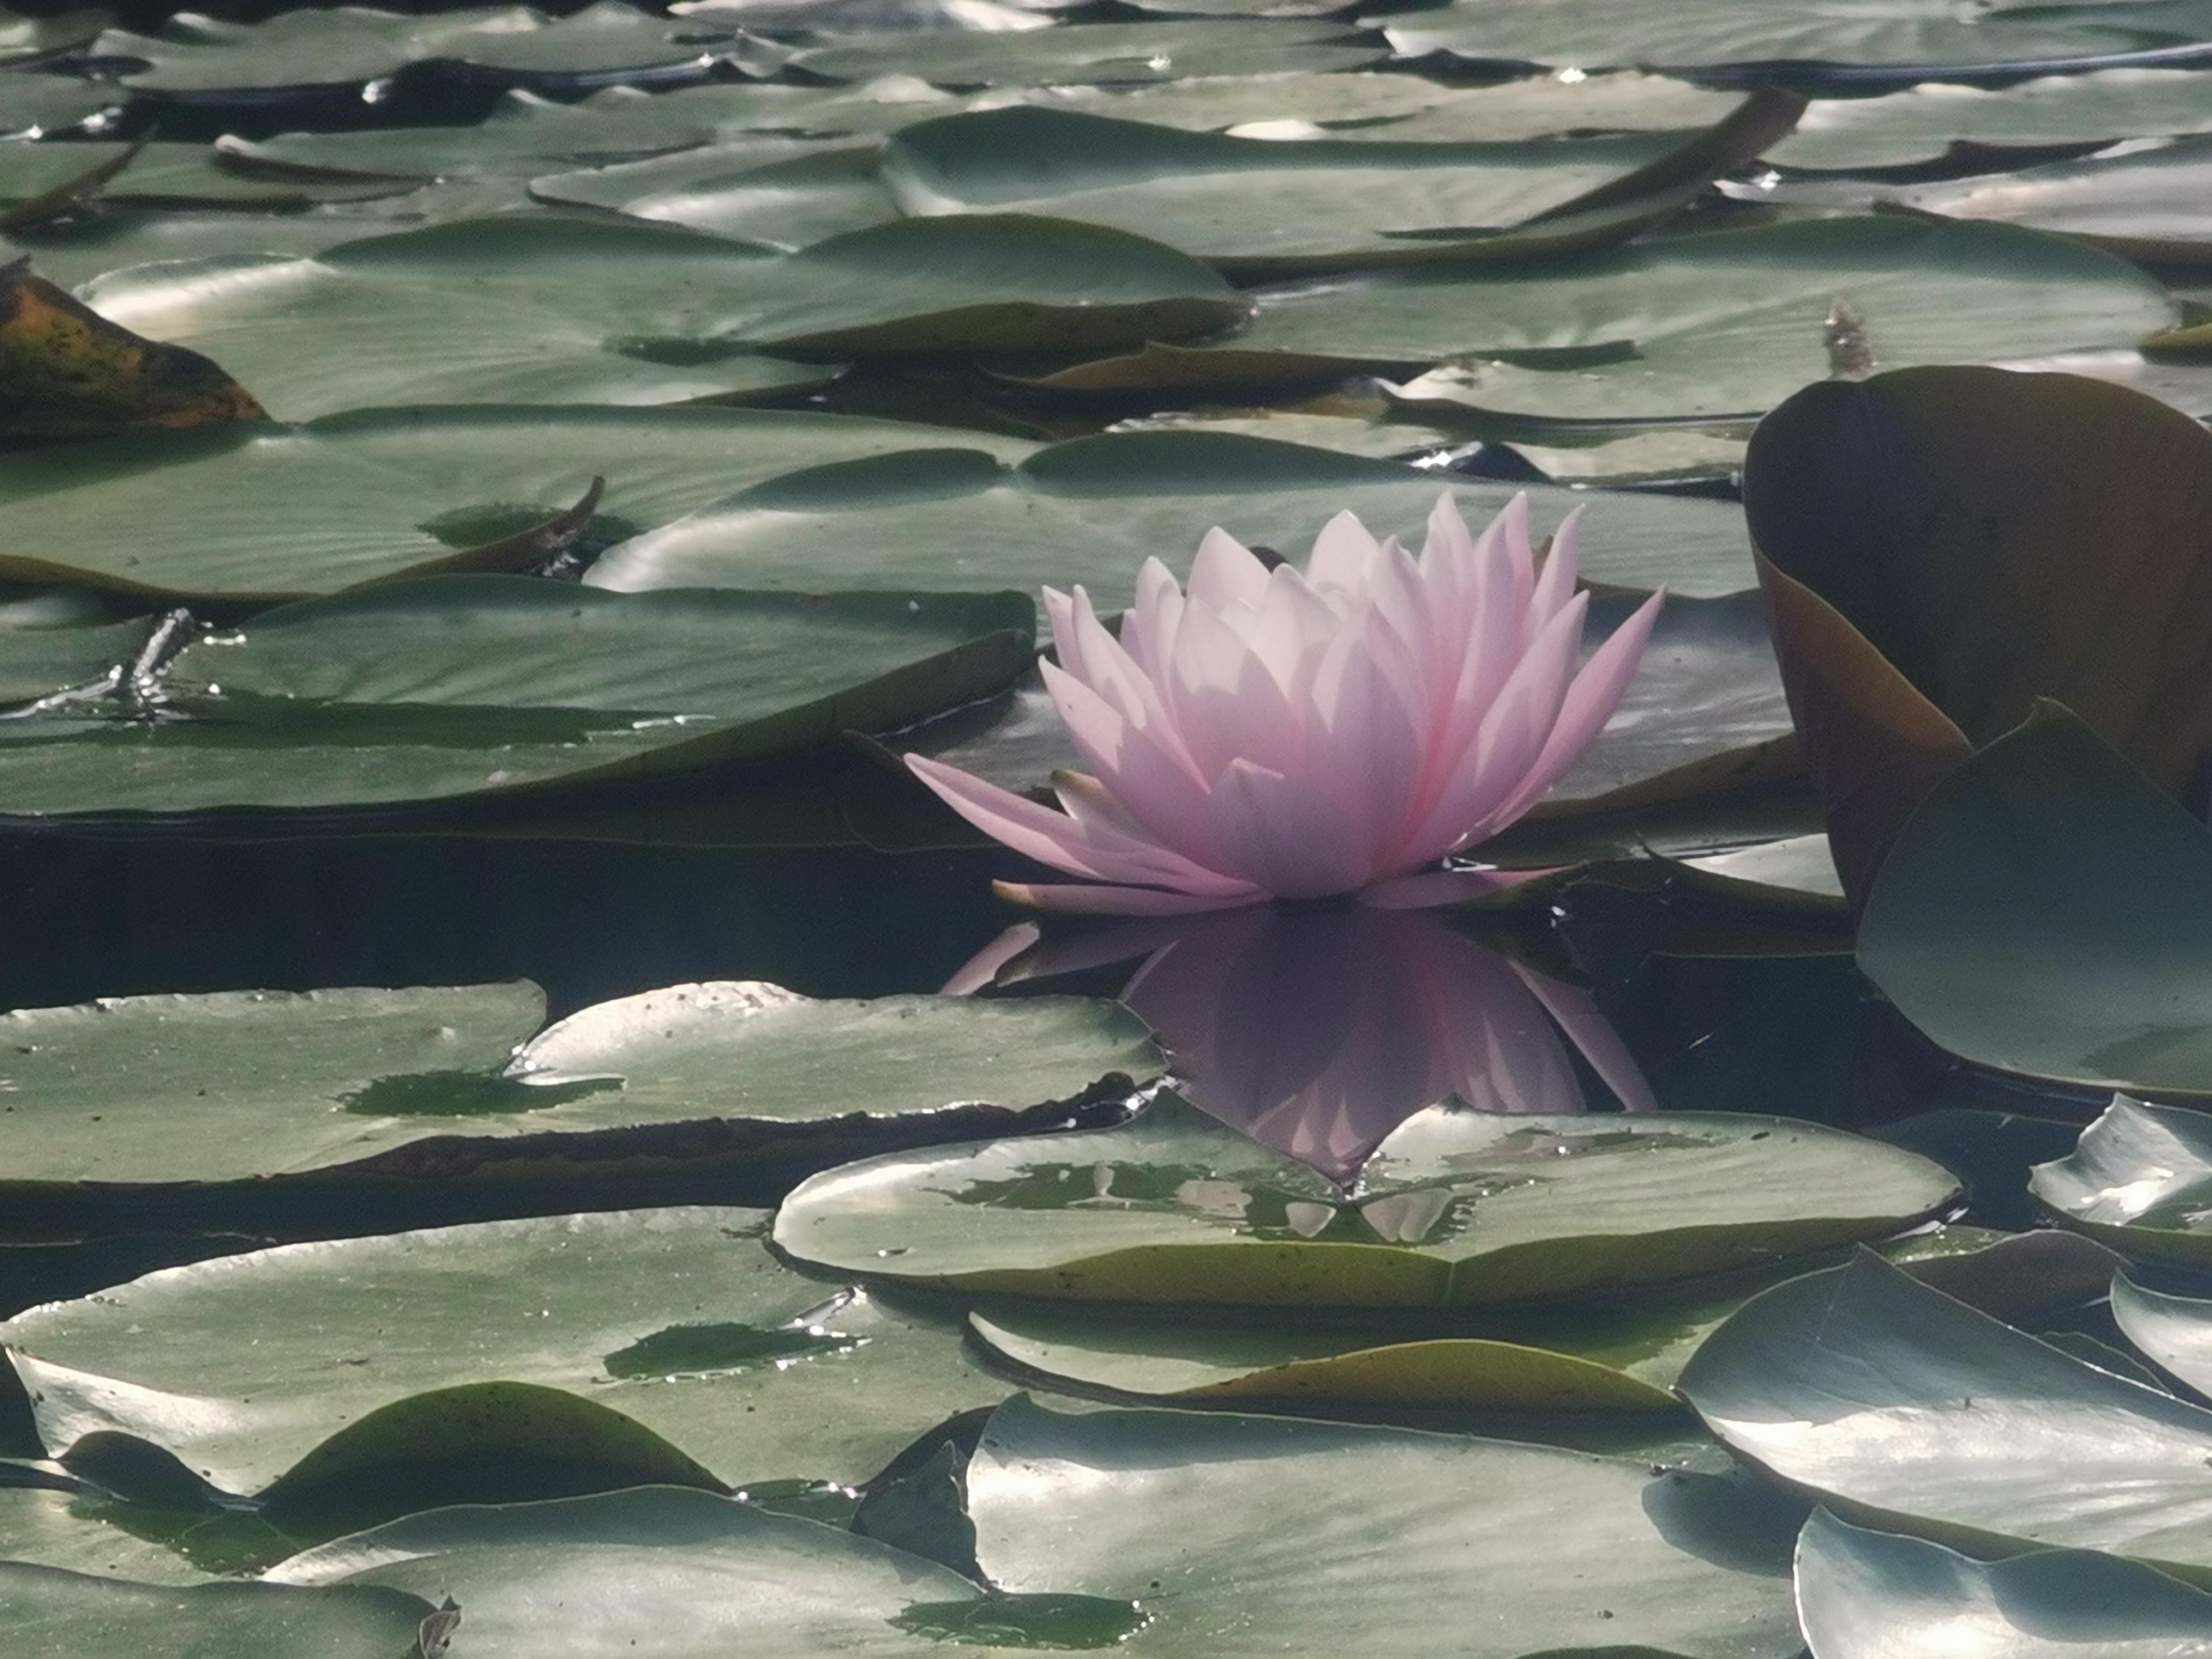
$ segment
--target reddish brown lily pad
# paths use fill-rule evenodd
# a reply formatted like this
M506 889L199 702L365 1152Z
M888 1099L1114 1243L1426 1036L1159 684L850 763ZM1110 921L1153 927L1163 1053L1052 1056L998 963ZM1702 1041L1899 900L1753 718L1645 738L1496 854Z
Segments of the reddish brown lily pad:
M1744 500L1785 684L1848 896L1859 907L1896 831L1915 806L1967 755L2024 720L2039 696L2064 702L2175 798L2200 807L2203 763L2212 742L2212 433L2162 403L2112 384L2068 375L1936 366L1815 386L1798 393L1761 422L1746 459Z

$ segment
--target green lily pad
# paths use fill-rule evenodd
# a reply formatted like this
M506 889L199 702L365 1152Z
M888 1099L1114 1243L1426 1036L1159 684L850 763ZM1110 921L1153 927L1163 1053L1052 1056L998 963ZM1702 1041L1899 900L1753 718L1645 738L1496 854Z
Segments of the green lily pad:
M1890 192L1890 199L1919 211L1955 219L2006 222L2081 239L2135 258L2172 264L2212 264L2212 230L2184 204L2199 199L2212 183L2212 136L2179 137L2170 144L2116 155L2057 162L2005 174Z
M1298 1163L1254 1144L1170 1096L1121 1127L1036 1141L1010 1140L864 1161L802 1183L778 1213L775 1242L796 1259L902 1281L1072 1299L1352 1307L1438 1306L1502 1301L1679 1278L1855 1239L1881 1237L1941 1207L1954 1189L1950 1176L1921 1158L1830 1130L1777 1119L1697 1115L1601 1119L1480 1113L1440 1106L1415 1115L1382 1141L1351 1195Z
M2038 353L2131 344L2173 304L2163 289L2124 261L2045 237L1880 218L1838 218L1677 238L1598 256L1595 265L1538 277L1467 281L1405 295L1419 307L1401 317L1395 290L1381 287L1324 297L1312 317L1298 316L1299 295L1264 298L1254 336L1298 349L1322 343L1332 313L1364 303L1389 322L1367 326L1380 348L1394 327L1408 345L1428 321L1430 344L1443 345L1454 326L1462 343L1445 351L1389 354L1404 359L1490 356L1501 360L1445 367L1397 389L1396 398L1412 411L1435 416L1457 409L1508 425L1553 422L1619 426L1639 422L1753 418L1830 372L1825 323L1839 301L1855 308L1879 367L1994 361ZM1599 361L1551 368L1510 353L1589 350Z
M2094 1549L2144 1560L2198 1582L2212 1580L2212 1555L2200 1519L2212 1497L2212 1413L2083 1363L1924 1286L1869 1255L1862 1255L1839 1274L1792 1280L1757 1297L1709 1338L1682 1374L1677 1387L1726 1447L1856 1519L1987 1554L2013 1554L2032 1547Z
M947 88L1027 87L1179 81L1194 76L1327 71L1366 67L1389 55L1379 41L1340 23L1296 19L1144 19L1124 22L1060 24L1051 28L1011 33L957 29L830 38L805 47L793 61L795 68L834 80L854 82L898 73Z
M779 349L817 359L854 352L1032 349L1047 343L1114 343L1206 331L1242 319L1247 305L1210 270L1152 242L1090 228L1013 216L902 222L833 240L787 258L676 228L554 218L500 216L340 245L310 258L170 264L116 273L91 283L82 296L104 315L146 337L190 345L224 362L283 419L303 419L347 408L416 403L647 403L783 392L829 379L822 370L757 354Z
M2130 1342L2163 1369L2204 1395L2212 1382L2212 1301L2152 1291L2118 1274L2110 1288L2112 1318Z
M968 447L914 451L862 465L810 469L756 487L609 550L586 576L588 584L622 591L720 584L774 586L803 572L808 583L1036 586L1083 581L1102 609L1127 604L1142 561L1155 555L1180 568L1213 526L1302 561L1321 526L1339 510L1352 510L1376 533L1415 534L1447 483L1435 472L1240 434L1177 430L1108 434L1054 445L1011 467ZM1590 497L1538 487L1529 491L1534 520L1548 526L1578 503L1589 506L1582 568L1592 580L1698 594L1741 592L1749 576L1739 515L1724 504L1641 494ZM1451 480L1449 487L1471 522L1484 522L1516 493L1515 486Z
M2034 1196L2062 1221L2132 1256L2202 1265L2212 1262L2212 1118L2199 1111L2156 1106L2121 1095L2082 1133L2070 1154L2033 1167L2027 1184Z
M830 238L897 222L901 211L878 173L880 147L872 143L804 146L804 153L764 161L757 137L645 161L550 174L531 180L532 198L545 203L604 207L638 219L680 225L726 237L746 239L788 251L800 250Z
M944 1650L926 1631L927 1621L977 1607L984 1594L973 1583L933 1563L851 1533L700 1492L652 1487L553 1503L447 1509L408 1517L295 1556L269 1576L277 1582L403 1593L402 1586L434 1584L460 1604L464 1622L455 1641L484 1659L770 1659L770 1656L915 1656Z
M1860 964L1911 1021L1945 1049L1980 1065L2092 1089L2128 1089L2189 1097L2212 1096L2212 1015L2205 1012L2212 963L2201 926L2212 926L2212 836L2079 720L2053 708L1976 754L1936 787L1899 833L1866 903L1857 945Z
M1105 1001L1055 998L995 1003L930 996L815 1001L763 983L676 987L586 1009L529 1040L543 1021L544 1000L533 985L128 998L0 1016L12 1158L3 1187L22 1194L48 1183L220 1182L361 1166L390 1174L471 1169L506 1144L525 1158L548 1149L529 1136L707 1122L816 1123L854 1114L984 1124L1033 1105L1072 1098L1115 1073L1140 1083L1157 1073L1158 1057L1135 1018ZM611 1155L649 1158L685 1155L680 1136L662 1147L617 1136ZM713 1154L713 1137L692 1137L691 1155ZM588 1158L592 1141L580 1140L559 1155Z
M1859 1659L1920 1651L1936 1632L1960 1659L2072 1659L2088 1649L2112 1659L2184 1659L2212 1649L2212 1595L2140 1564L2087 1551L2041 1551L1987 1564L1920 1539L1849 1526L1823 1510L1809 1519L1799 1540L1796 1571L1798 1610L1814 1659Z
M154 35L109 29L90 48L94 56L140 59L145 65L123 76L132 90L198 98L308 86L347 86L386 77L411 64L441 59L525 80L535 76L562 81L700 66L738 52L738 34L732 27L659 16L608 0L556 19L526 10L487 7L422 16L350 6L283 12L256 23L234 23L191 14L172 18Z
M0 1327L51 1455L65 1457L93 1434L126 1435L167 1450L219 1489L248 1494L276 1486L333 1434L388 1408L469 1385L501 1382L564 1390L640 1424L731 1481L864 1480L932 1424L1002 1397L1006 1387L969 1357L954 1317L915 1314L783 1266L764 1246L765 1212L717 1208L671 1208L483 1224L268 1249L155 1273L81 1300L45 1305Z
M236 1583L177 1587L149 1585L10 1562L0 1562L0 1612L18 1651L28 1656L128 1652L143 1659L198 1659L204 1655L249 1652L272 1659L388 1659L407 1652L435 1604L402 1591L375 1587L307 1588Z
M60 53L92 40L111 20L109 13L90 7L64 10L47 15L27 15L0 7L0 62Z
M965 1476L980 1563L995 1584L1013 1594L1073 1593L1136 1602L1149 1621L1118 1646L1129 1654L1243 1659L1304 1649L1320 1630L1358 1630L1363 1650L1395 1657L1436 1651L1440 1608L1453 1608L1450 1650L1474 1659L1576 1650L1694 1653L1713 1659L1782 1659L1797 1641L1784 1575L1798 1511L1727 1480L1543 1448L1389 1429L1154 1410L1109 1410L1066 1416L1018 1397L994 1413Z
M434 408L353 412L294 428L233 422L218 428L138 434L55 450L0 455L0 505L11 531L0 575L15 580L65 580L159 597L212 595L269 602L416 571L543 522L574 505L597 473L608 480L592 534L607 541L670 520L758 479L819 462L912 448L940 435L937 428L794 410ZM1017 459L1030 447L1018 441L963 432L958 442Z
M902 129L885 146L881 174L900 207L911 215L1024 210L1129 230L1157 238L1224 269L1248 274L1428 262L1502 250L1516 258L1590 242L1572 231L1582 217L1702 184L1788 126L1798 106L1753 100L1711 129L1501 143L1358 143L1322 138L1288 143L1187 131L1064 111L1019 106L927 119Z
M123 143L9 143L10 163L0 188L0 203L15 208L62 189L102 165L132 158L96 190L100 201L119 205L161 207L214 206L233 210L298 209L319 201L356 201L395 195L406 187L405 181L350 176L257 176L224 167L221 152L205 144L156 141L136 149Z
M16 72L0 74L0 135L14 137L38 137L81 130L90 118L120 106L121 97L112 87L63 76ZM5 48L0 46L0 57L5 57Z
M1256 1321L1217 1308L1180 1321L1156 1313L1059 1310L1040 1304L975 1311L969 1324L985 1348L1018 1370L1114 1395L1212 1403L1266 1402L1310 1416L1346 1407L1506 1412L1667 1411L1680 1407L1671 1385L1705 1337L1757 1291L1835 1259L1808 1255L1738 1275L1644 1289L1605 1298L1459 1316L1441 1328L1431 1315L1416 1327L1403 1319ZM1884 1257L1962 1293L2025 1309L2069 1305L2102 1290L2112 1257L2083 1240L2064 1239L2081 1255L2045 1248L2051 1235L1997 1236L1971 1228L1942 1228L1881 1245Z
M204 1582L210 1577L161 1545L139 1538L105 1516L110 1502L66 1476L42 1468L30 1472L39 1484L16 1484L21 1469L0 1463L0 1560L145 1583L184 1584Z
M1750 79L1794 70L1839 82L1903 84L1923 80L2018 79L2045 65L2073 69L2076 59L2137 55L2203 43L2205 33L2185 9L2169 20L2156 8L1998 6L1963 14L1946 0L1886 0L1872 6L1828 0L1788 0L1747 9L1721 0L1693 0L1660 15L1631 0L1465 0L1386 27L1386 36L1402 56L1441 52L1477 60L1504 60L1586 70L1626 67Z
M1899 167L1933 161L1964 146L1996 149L2108 143L2118 139L2191 133L2212 129L2212 74L2200 70L2124 69L2076 75L2056 75L1985 89L1932 82L1875 98L1814 100L1793 132L1769 149L1765 160L1786 167L1840 171Z
M368 808L706 768L797 750L854 731L886 731L1004 687L1030 659L1032 605L1020 595L744 595L727 590L621 596L522 576L453 575L395 583L276 609L228 633L200 635L160 672L152 715L134 703L52 702L0 728L0 810L19 817L185 812L223 808Z

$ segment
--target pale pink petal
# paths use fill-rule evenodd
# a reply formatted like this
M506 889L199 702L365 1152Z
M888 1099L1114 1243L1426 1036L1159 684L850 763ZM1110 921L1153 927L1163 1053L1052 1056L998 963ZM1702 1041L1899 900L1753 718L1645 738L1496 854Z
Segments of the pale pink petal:
M1124 720L1153 742L1160 751L1183 766L1194 782L1202 784L1205 776L1193 761L1173 722L1161 703L1155 684L1097 617L1085 589L1078 586L1069 608L1068 632L1081 665L1062 662L1073 678L1088 686Z
M1352 891L1363 884L1370 867L1353 822L1336 805L1279 774L1239 757L1224 768L1210 796L1216 833L1225 867L1278 896L1289 898L1319 897Z
M1218 614L1240 606L1257 606L1264 592L1268 570L1255 555L1226 532L1218 527L1207 531L1194 558L1186 587L1188 600L1207 605Z
M1093 845L1123 860L1121 879L1144 881L1194 893L1233 891L1244 884L1198 863L1160 842L1115 798L1097 778L1063 770L1054 776L1054 792L1069 817L1086 831Z
M1528 502L1525 492L1518 493L1501 510L1496 520L1512 580L1516 609L1525 614L1529 605L1534 585L1535 571L1528 525Z
M1194 781L1185 764L1152 739L1151 734L1125 720L1090 688L1047 662L1041 665L1040 674L1074 746L1122 809L1145 829L1149 839L1208 867L1218 867L1206 787Z
M1613 714L1636 672L1665 595L1656 592L1596 648L1569 687L1543 750L1522 782L1491 821L1487 831L1493 834L1528 809L1583 757Z
M1102 879L1127 878L1115 860L1100 856L1088 833L1071 818L949 765L916 754L905 757L908 769L974 827L1018 852L1072 874Z
M1531 640L1558 612L1575 591L1578 570L1578 526L1583 509L1579 506L1571 511L1555 531L1532 597L1523 637Z
M1256 886L1230 898L1176 893L1153 888L1095 884L1033 884L994 881L994 889L1000 896L1036 909L1072 914L1136 915L1191 915L1263 902L1269 895Z
M1370 567L1379 550L1378 544L1352 513L1346 509L1331 517L1318 533L1306 567L1307 579L1318 593L1340 611L1364 604L1368 591Z
M1140 671L1157 685L1162 681L1164 666L1170 657L1184 600L1180 586L1166 565L1157 557L1147 558L1138 574L1134 605L1122 617L1119 641Z
M1079 678L1089 678L1081 664L1080 649L1073 634L1073 600L1068 593L1048 586L1041 590L1042 605L1046 614L1056 656L1062 666Z

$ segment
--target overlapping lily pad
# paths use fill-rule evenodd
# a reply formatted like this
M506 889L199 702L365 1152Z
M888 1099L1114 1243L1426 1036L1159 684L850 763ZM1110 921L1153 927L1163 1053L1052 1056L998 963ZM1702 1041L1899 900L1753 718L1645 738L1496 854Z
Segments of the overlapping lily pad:
M608 480L592 534L603 543L668 521L757 479L821 462L912 448L941 436L940 429L845 416L707 409L627 410L514 406L477 410L429 407L351 413L295 427L232 424L221 429L138 434L54 451L0 456L0 505L10 528L0 574L14 580L76 581L142 594L277 600L413 572L537 526L574 506L597 474ZM959 442L1015 460L1030 447L1018 441L962 432Z
M1975 755L1937 786L1897 836L1866 904L1857 945L1861 964L1911 1021L1945 1048L1978 1064L2093 1089L2133 1089L2179 1097L2212 1096L2212 1024L2204 1009L2212 977L2212 836L2078 720L2051 708ZM2084 860L2083 848L2106 848L2106 857Z
M1469 1659L1514 1659L1530 1651L1620 1647L1732 1659L1780 1659L1796 1646L1784 1566L1796 1516L1791 1508L1729 1480L1564 1451L1388 1429L1139 1409L1060 1414L1018 1397L994 1413L965 1476L979 1562L994 1583L1013 1594L1073 1593L1135 1602L1149 1620L1118 1646L1129 1654L1251 1659L1304 1645L1317 1630L1356 1629L1366 1650L1395 1657L1435 1651L1438 1607L1465 1608L1449 1639Z
M0 1611L19 1650L27 1656L106 1651L137 1655L142 1659L186 1659L213 1652L252 1652L274 1659L386 1659L407 1650L436 1604L402 1591L369 1586L322 1589L233 1583L182 1587L158 1586L0 1561Z
M66 1458L91 1435L125 1435L168 1451L218 1489L245 1495L273 1486L343 1429L362 1439L385 1410L410 1401L426 1416L441 1392L499 1382L566 1390L644 1425L730 1483L865 1480L928 1426L1008 1391L969 1353L952 1316L917 1315L783 1266L765 1249L766 1212L736 1209L673 1208L475 1224L275 1249L158 1273L82 1300L45 1305L0 1328L51 1455ZM437 1462L392 1437L354 1449L357 1462Z
M860 465L815 468L770 481L609 550L586 575L589 584L623 591L697 585L778 586L804 571L808 584L1036 586L1084 582L1102 608L1126 605L1143 559L1155 555L1180 568L1217 524L1245 540L1302 560L1321 526L1339 510L1353 510L1376 533L1416 534L1444 483L1434 472L1242 434L1169 430L1111 434L1058 444L1009 467L970 447L915 450ZM1595 580L1697 594L1741 592L1747 574L1739 517L1723 503L1626 494L1594 500L1540 486L1531 491L1534 518L1548 526L1577 504L1591 508L1583 533L1583 571ZM1487 520L1516 492L1516 486L1455 481L1450 487L1470 520Z
M1816 82L1869 84L2016 79L2047 70L2098 67L2100 61L2185 57L2207 46L2207 28L2186 8L1996 5L1963 14L1945 0L1888 0L1875 5L1794 0L1748 9L1715 0L1695 0L1662 15L1628 0L1469 0L1385 27L1392 45L1404 56L1440 52L1478 61L1518 61L1559 68L1632 67L1694 73L1700 78L1753 82L1791 73Z
M2136 258L2175 264L2212 264L2212 230L2185 204L2200 199L2212 179L2212 137L2191 136L2161 147L2132 149L2122 155L2057 162L2011 173L1896 192L1893 200L1918 210L1960 219L2002 221L2081 238Z
M942 117L903 128L884 149L882 176L899 206L910 215L1015 210L1047 214L1150 234L1225 269L1249 273L1421 263L1492 252L1522 258L1616 240L1669 212L1711 176L1751 155L1796 118L1796 100L1757 96L1711 130L1556 139L1544 143L1282 143L1186 131L1064 111L1018 107Z
M2099 1550L2140 1559L2203 1582L2212 1579L2212 1554L2201 1521L2212 1496L2212 1413L2089 1365L1929 1290L1864 1255L1840 1274L1793 1280L1756 1298L1708 1340L1682 1374L1678 1387L1726 1446L1856 1518L1985 1553L2012 1554L2033 1546Z
M1777 1119L1672 1115L1658 1120L1562 1118L1429 1109L1386 1138L1350 1195L1299 1164L1257 1146L1170 1096L1124 1127L1037 1142L1006 1141L866 1161L805 1182L778 1212L775 1242L799 1260L905 1281L1074 1299L1334 1306L1436 1306L1510 1300L1683 1277L1896 1231L1942 1206L1954 1190L1951 1177L1924 1160L1839 1133Z
M1846 889L1862 906L1898 825L1975 744L1986 744L2024 720L2039 696L2062 701L2177 796L2195 788L2209 735L2206 706L2192 694L2205 644L2194 592L2207 550L2197 531L2212 482L2212 442L2200 425L2152 398L2087 379L1930 367L1809 387L1771 414L1755 434L1745 466L1745 508L1773 617L1776 644ZM2049 460L2063 447L2073 459L2061 469Z
M1355 69L1373 64L1389 55L1377 39L1329 21L1291 19L1176 19L1104 23L1067 23L1047 29L1013 33L957 30L854 35L810 44L793 61L805 72L840 81L864 81L889 74L909 75L946 88L1056 86L1180 80L1196 75L1243 75Z
M2135 1562L2087 1551L2039 1551L1989 1564L1919 1539L1850 1526L1823 1510L1808 1521L1799 1539L1795 1576L1800 1618L1813 1659L1873 1659L1923 1651L1932 1638L1960 1659L2071 1659L2088 1648L2112 1659L2179 1659L2212 1648L2212 1595Z
M557 1149L529 1136L602 1132L605 1155L656 1159L714 1154L714 1137L620 1133L714 1120L814 1124L854 1113L987 1123L1002 1113L946 1109L988 1103L1008 1112L1079 1095L1113 1073L1145 1081L1158 1063L1135 1019L1107 1003L1060 999L994 1004L935 998L814 1001L759 983L680 988L586 1009L527 1042L543 1021L543 998L528 984L403 990L362 989L136 998L5 1015L9 1182L23 1193L44 1184L209 1182L357 1167L356 1174L463 1174L506 1150L526 1172L533 1158L592 1155L588 1139Z
M144 335L204 350L256 388L280 419L306 419L346 408L424 403L656 403L784 392L823 381L823 371L759 353L777 350L818 360L853 352L922 352L1124 343L1208 331L1243 318L1248 307L1208 268L1138 237L1018 216L902 222L836 239L786 258L682 229L568 219L495 217L340 245L308 259L228 260L153 266L105 276L85 291L95 310Z
M934 1563L843 1530L773 1514L707 1493L653 1486L562 1502L435 1510L338 1540L286 1561L270 1576L277 1582L401 1595L408 1585L438 1585L432 1597L453 1596L464 1612L457 1642L493 1659L687 1659L708 1653L736 1659L810 1659L826 1655L915 1656L945 1650L935 1627L990 1612L977 1585Z

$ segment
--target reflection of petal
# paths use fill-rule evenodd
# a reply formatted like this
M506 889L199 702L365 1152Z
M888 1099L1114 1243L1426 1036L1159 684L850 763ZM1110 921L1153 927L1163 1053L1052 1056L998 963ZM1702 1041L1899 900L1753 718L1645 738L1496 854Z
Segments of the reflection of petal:
M1426 1188L1389 1194L1369 1200L1359 1207L1362 1215L1376 1234L1388 1242L1413 1245L1424 1239L1442 1218L1453 1197L1449 1188Z
M1587 993L1520 964L1513 963L1514 970L1539 1000L1601 1079L1629 1111L1656 1111L1658 1106L1643 1074L1613 1026Z
M940 995L970 995L995 981L1002 966L1036 946L1041 936L1041 929L1032 921L1010 925L968 961L941 987Z
M1409 1116L1449 1098L1489 1111L1569 1114L1584 1110L1583 1093L1559 1029L1564 1026L1603 1079L1633 1105L1649 1102L1632 1063L1587 996L1511 963L1424 913L1352 906L1299 913L1259 907L1176 923L1148 923L1142 940L1119 928L1109 938L1125 955L1149 946L1153 952L1124 991L1122 1000L1158 1032L1186 1097L1203 1110L1340 1183L1349 1183L1376 1146ZM1087 953L1109 961L1103 940ZM1390 1224L1411 1225L1420 1218L1407 1214Z

